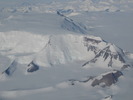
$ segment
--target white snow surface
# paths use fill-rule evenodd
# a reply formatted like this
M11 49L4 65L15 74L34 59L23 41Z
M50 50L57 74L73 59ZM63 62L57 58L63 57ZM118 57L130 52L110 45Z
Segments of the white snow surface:
M0 100L67 100L131 100L133 97L132 93L133 93L132 87L133 81L133 71L132 67L133 63L133 54L128 52L133 52L132 40L133 36L132 31L133 33L133 19L133 1L131 0L69 0L65 1L58 0L50 2L46 0L47 3L43 3L46 1L40 0L29 1L25 0L18 1L14 0L12 2L7 0L8 1L0 1ZM119 78L117 83L105 88L99 86L93 87L91 85L91 80L85 83L81 83L77 81L77 84L73 85L68 81L71 80L83 80L91 76L96 76L100 79L102 74L111 72L115 69L120 70L123 64L118 60L113 60L114 66L109 68L107 65L110 58L108 58L105 62L102 57L99 57L97 63L87 65L87 69L81 66L88 61L92 60L96 56L92 49L89 52L87 46L92 46L96 47L97 52L110 45L111 54L112 53L120 52L126 61L125 65L126 64L130 64L132 66L122 71L123 75ZM28 64L32 62L39 66L39 70L31 73L27 72ZM8 75L6 71L9 67L13 67L13 71ZM85 42L85 37L91 39L89 42ZM119 46L124 50L124 54L121 52ZM11 64L15 61L15 65ZM59 11L61 15L56 12ZM112 43L105 42L107 41Z

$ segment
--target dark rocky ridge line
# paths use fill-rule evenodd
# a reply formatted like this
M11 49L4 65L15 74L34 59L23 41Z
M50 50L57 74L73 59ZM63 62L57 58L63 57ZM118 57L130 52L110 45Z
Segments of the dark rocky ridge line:
M81 23L79 23L70 18L65 15L65 13L69 12L67 13L70 13L74 11L70 9L66 10L60 9L62 10L58 10L57 13L58 15L64 18L64 22L63 20L61 27L66 30L74 32L83 33L81 34L86 34L87 33L87 29L86 26Z
M125 52L120 48L116 46L113 44L111 44L103 40L99 40L93 39L86 37L84 39L85 43L85 47L86 46L88 51L94 52L95 56L94 58L87 62L82 65L83 67L91 63L93 63L93 64L97 62L99 59L103 59L103 63L108 59L109 59L108 64L107 66L109 67L113 67L113 64L116 64L112 61L118 61L122 63L123 65L122 64L121 68L131 67L131 64L127 62L126 58L127 56ZM101 43L105 43L106 44L104 48L102 49L98 47L100 46L97 46ZM113 48L115 50L110 50Z
M83 25L83 24L76 22L73 20L67 17L64 17L64 20L61 26L63 29L74 32L85 34L87 33L87 29L86 26Z
M115 71L111 71L107 73L104 73L98 76L91 76L85 80L80 81L82 80L70 79L69 81L71 85L75 85L77 83L75 82L84 83L82 84L86 83L91 82L91 86L93 87L97 86L106 87L112 86L110 85L117 83L119 78L120 77L124 74L120 71L116 70Z
M93 81L92 84L91 84L94 88L95 86L102 84L102 87L105 87L105 86L111 86L112 84L115 84L118 81L118 78L124 74L121 71L113 71L113 72L110 72L104 75L101 75L102 77L101 79L97 79L97 77L96 78L95 77ZM102 84L103 83L103 84Z
M29 65L28 63L28 67L27 72L34 72L38 70L39 70L39 66L32 61Z
M7 69L3 72L2 73L2 74L6 74L7 76L11 76L15 71L17 67L16 67L18 63L14 60Z

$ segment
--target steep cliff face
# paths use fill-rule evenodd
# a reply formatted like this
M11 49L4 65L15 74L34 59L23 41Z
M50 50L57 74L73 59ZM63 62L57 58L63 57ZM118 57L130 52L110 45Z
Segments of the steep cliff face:
M71 85L75 85L79 83L82 84L88 84L89 86L89 83L92 87L96 87L95 86L106 88L104 87L109 87L114 84L117 83L120 77L124 75L123 74L121 71L116 70L114 71L110 71L106 73L103 73L97 76L90 76L87 78L81 81L82 80L70 79L69 81Z

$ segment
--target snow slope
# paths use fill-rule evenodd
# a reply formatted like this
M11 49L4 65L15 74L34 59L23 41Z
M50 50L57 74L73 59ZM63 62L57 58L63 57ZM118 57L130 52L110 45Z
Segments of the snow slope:
M132 18L132 0L94 0L73 0L75 1L68 0L68 2L54 2L42 4L39 1L29 2L20 1L23 3L17 2L14 7L10 5L3 7L0 11L0 100L37 100L35 99L42 100L44 99L49 100L53 100L57 99L62 100L121 100L131 100L133 92L131 88L133 83L132 73L133 61L133 54L126 52L127 50L132 51L132 48L128 49L129 45L125 46L125 43L132 44L132 35L128 34L133 32L131 27L133 24L131 20ZM130 39L123 41L122 35L131 37ZM118 35L119 43L114 39L116 32ZM126 51L117 46L114 43L118 44L126 48ZM127 22L126 13L129 17ZM123 26L124 21L127 26ZM111 41L112 43L110 43L106 41ZM117 21L121 23L117 24ZM115 25L117 26L115 29Z

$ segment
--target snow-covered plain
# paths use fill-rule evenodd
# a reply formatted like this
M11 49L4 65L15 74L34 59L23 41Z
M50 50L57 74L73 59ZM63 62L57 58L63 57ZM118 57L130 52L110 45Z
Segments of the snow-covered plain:
M65 1L58 0L50 2L41 0L30 1L22 0L14 0L11 4L10 1L0 1L0 5L3 5L0 8L0 100L47 100L117 100L131 100L133 97L133 92L132 88L133 80L133 55L129 52L133 52L132 40L133 36L132 31L133 33L133 19L133 1L131 0L72 0L74 1L69 0ZM93 86L94 81L100 80L106 77L108 79L103 79L104 83L99 83L99 85ZM118 77L113 73L118 70L122 73ZM113 81L110 86L106 86L106 83L109 83L111 79L108 78L112 78Z

